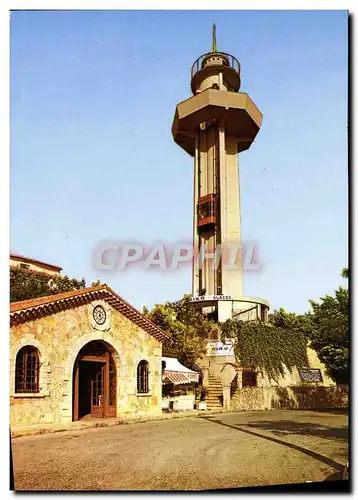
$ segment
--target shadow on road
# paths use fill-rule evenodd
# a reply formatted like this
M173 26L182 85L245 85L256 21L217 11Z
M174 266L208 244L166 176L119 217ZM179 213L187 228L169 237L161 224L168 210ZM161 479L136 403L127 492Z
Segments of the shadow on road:
M307 449L291 443L272 437L251 431L235 425L231 425L210 417L201 417L204 419L211 422L231 428L238 431L276 443L298 451L307 455L327 465L332 468L336 469L339 473L340 478L343 478L345 466L327 457ZM272 421L271 424L275 424Z
M245 427L251 427L268 431L278 435L290 435L292 434L309 436L344 441L348 441L348 428L343 426L337 427L328 427L318 424L306 422L306 423L289 420L283 420L279 421L258 421L245 424Z
M319 413L327 413L341 415L348 415L349 413L349 408L347 407L342 407L340 408L331 408L315 410L306 410L309 411L315 411ZM300 410L303 411L305 410Z

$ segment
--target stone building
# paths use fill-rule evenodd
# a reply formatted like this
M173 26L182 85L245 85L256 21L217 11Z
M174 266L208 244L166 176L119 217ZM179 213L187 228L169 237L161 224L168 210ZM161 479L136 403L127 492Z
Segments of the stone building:
M146 318L105 284L92 287L11 304L10 311L10 383L11 425L25 425L43 423L62 423L80 419L86 416L98 418L119 416L128 413L161 413L162 369L161 365L162 343L170 337Z

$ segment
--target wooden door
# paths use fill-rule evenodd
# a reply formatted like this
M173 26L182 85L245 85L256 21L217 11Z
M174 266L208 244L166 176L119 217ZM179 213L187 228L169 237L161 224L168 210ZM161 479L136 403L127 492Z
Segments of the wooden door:
M114 361L108 352L108 360L106 364L106 377L105 386L106 388L105 393L106 397L105 412L105 417L116 417L116 373Z
M76 360L74 368L73 381L73 420L78 422L79 418L79 362L80 361Z
M105 376L105 372L106 364L99 363L95 363L95 367L93 371L93 377L91 381L91 418L104 418L105 394L104 388Z

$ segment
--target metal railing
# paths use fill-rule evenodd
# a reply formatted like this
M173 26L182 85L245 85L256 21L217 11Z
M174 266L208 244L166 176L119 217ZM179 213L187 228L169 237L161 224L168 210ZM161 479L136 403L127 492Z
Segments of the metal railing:
M214 52L210 53L206 53L200 56L193 64L191 70L191 78L193 78L195 74L203 69L204 69L203 62L209 55L216 56L214 55L220 56L224 56L228 62L227 66L233 69L238 73L240 74L240 64L237 58L236 58L230 54L222 52Z

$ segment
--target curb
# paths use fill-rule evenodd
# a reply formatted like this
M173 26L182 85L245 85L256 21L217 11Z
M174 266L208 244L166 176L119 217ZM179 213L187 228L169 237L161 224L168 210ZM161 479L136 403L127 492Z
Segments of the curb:
M72 422L68 424L46 424L42 427L38 426L19 428L13 427L11 430L11 438L16 438L26 436L30 436L70 431L81 431L92 428L109 427L113 427L119 425L124 425L142 423L154 421L169 420L183 418L200 418L212 415L224 413L223 411L203 411L199 413L184 412L170 413L163 415L144 415L136 417L120 417L116 419L108 419L101 422L86 422L76 423Z

